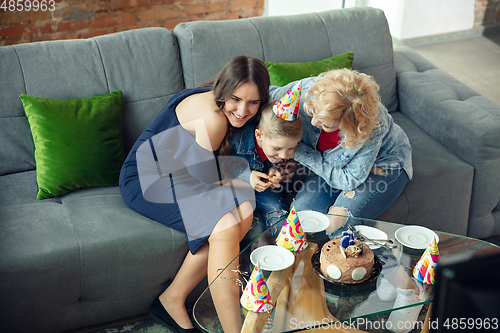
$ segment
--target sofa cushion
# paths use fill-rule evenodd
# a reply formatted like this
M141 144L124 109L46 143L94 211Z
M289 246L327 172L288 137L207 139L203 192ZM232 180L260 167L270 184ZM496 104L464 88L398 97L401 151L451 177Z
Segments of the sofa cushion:
M268 69L270 76L271 85L277 86L281 87L291 82L299 80L308 77L315 76L332 69L347 68L352 70L352 63L354 55L352 52L347 52L342 54L316 61L310 62L286 63L278 63L267 61L265 63Z
M58 196L79 188L118 185L118 178L124 159L122 136L122 94L120 90L108 94L78 99L60 99L40 98L24 94L20 96L32 133L35 149L35 155L37 178L37 200Z
M60 332L75 328L68 323L80 323L81 319L78 301L80 297L81 275L80 249L77 238L66 208L57 202L43 201L39 202L4 206L0 210L0 287L2 315L0 317L0 326L4 332Z
M82 311L83 325L115 319L146 313L154 297L162 293L166 281L173 279L188 250L185 234L172 229L139 214L127 207L122 198L118 187L105 187L84 189L69 193L61 197L61 203L67 210L79 242L82 267L81 275ZM125 299L130 299L130 305L124 309L123 304Z
M0 291L4 315L0 316L0 328L10 332L34 332L34 327L41 332L61 332L81 327L146 313L153 299L165 289L165 281L173 279L188 250L186 235L140 215L126 206L117 186L82 189L55 198L39 201L33 198L22 198L28 188L35 183L35 171L0 176L0 186L18 197L4 202L8 195L0 193L0 281Z
M184 88L177 43L171 32L164 28L143 28L86 39L28 43L0 47L0 143L0 175L36 169L33 154L33 142L30 131L19 96L24 93L33 96L59 99L88 97L118 90L123 91L123 141L126 153L142 132L163 108L171 97Z
M140 135L154 119L165 106L170 98L184 88L184 84L177 42L171 32L164 28L154 27L132 30L96 37L95 40L100 52L103 68L105 72L109 91L121 90L123 94L123 136L125 152L128 152Z
M0 210L9 206L27 204L40 204L44 202L51 202L60 203L60 198L58 197L46 199L42 201L36 199L37 192L36 177L36 170L30 170L32 171L21 172L0 176L0 188L2 189L0 192Z
M429 136L411 120L399 111L391 114L394 120L406 133L412 147L412 160L414 175L394 204L377 219L411 225L421 225L435 230L463 235L467 234L470 194L471 196L474 168L459 158L437 141Z
M318 15L325 24L326 33L330 38L330 46L332 54L337 54L341 52L337 50L349 50L354 52L353 68L359 71L367 74L373 76L380 88L379 94L382 102L390 112L394 112L398 110L398 103L392 39L387 21L383 11L378 9L367 7L353 8L348 10L328 11L318 13Z

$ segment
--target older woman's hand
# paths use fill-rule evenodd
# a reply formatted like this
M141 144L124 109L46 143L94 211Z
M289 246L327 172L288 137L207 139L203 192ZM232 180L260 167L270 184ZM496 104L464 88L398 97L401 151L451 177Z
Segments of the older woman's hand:
M296 170L297 166L297 164L295 160L286 160L281 162L277 165L278 169L281 174L281 182L287 182L291 180Z
M280 171L275 167L271 167L268 172L270 187L274 189L280 188L281 185L279 184L282 180L282 175Z

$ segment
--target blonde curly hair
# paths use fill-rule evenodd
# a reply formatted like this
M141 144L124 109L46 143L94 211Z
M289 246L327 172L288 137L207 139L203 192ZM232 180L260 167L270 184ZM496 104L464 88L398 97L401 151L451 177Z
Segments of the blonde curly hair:
M354 70L342 69L336 69L320 74L316 82L306 93L304 107L307 114L311 116L315 115L318 120L323 123L327 123L338 122L341 131L343 135L342 142L345 147L352 149L356 149L363 143L369 140L370 135L380 126L378 119L378 106L380 102L380 98L378 94L379 86L372 77Z

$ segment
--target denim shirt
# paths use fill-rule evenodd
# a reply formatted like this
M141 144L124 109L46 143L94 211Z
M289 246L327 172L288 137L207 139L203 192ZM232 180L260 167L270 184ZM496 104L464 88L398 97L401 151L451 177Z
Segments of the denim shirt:
M235 176L250 184L251 170L264 171L265 165L260 158L255 147L255 136L254 136L256 121L255 117L250 120L242 127L237 129L229 142L231 150L230 151L230 155L244 158L249 164L250 169L247 169Z
M413 174L411 148L408 138L400 126L395 123L392 117L383 105L379 104L379 114L378 118L380 125L372 134L369 139L356 149L345 148L342 143L336 147L322 153L316 149L321 130L311 124L312 118L305 113L303 106L305 99L305 94L315 82L316 78L302 79L302 92L299 112L302 119L303 132L302 139L296 152L294 159L308 168L322 178L333 188L344 190L351 190L361 185L367 178L373 166L386 170L394 170L403 168L411 180ZM278 100L297 83L293 82L283 87L270 86L271 99ZM342 139L341 130L339 134Z

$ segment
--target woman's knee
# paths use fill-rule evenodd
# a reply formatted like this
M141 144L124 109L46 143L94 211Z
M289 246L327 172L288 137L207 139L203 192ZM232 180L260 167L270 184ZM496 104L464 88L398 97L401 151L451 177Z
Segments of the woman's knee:
M223 237L234 237L234 239L238 240L246 234L250 228L252 223L253 217L253 208L250 202L246 201L235 208L226 214L222 216L215 226L211 234L210 238L216 238L212 235L218 234Z
M232 233L239 234L239 228L238 224L241 222L234 216L233 212L228 212L219 219L212 231L209 239L214 239L215 235L224 237L228 236Z
M236 226L232 226L228 227L218 224L208 239L209 244L216 244L216 243L220 244L224 243L225 244L235 244L239 243L239 228Z
M343 217L346 217L350 215L349 212L349 210L347 208L335 206L332 206L329 210L328 212L329 214L340 215Z
M238 219L243 221L248 219L251 221L253 218L253 214L254 208L252 204L248 201L244 201L244 202L240 204L237 208L232 211L234 216Z
M351 211L350 213L349 209L343 207L333 206L328 211L329 216L330 220L335 220L342 225L346 222L349 216L352 216Z

